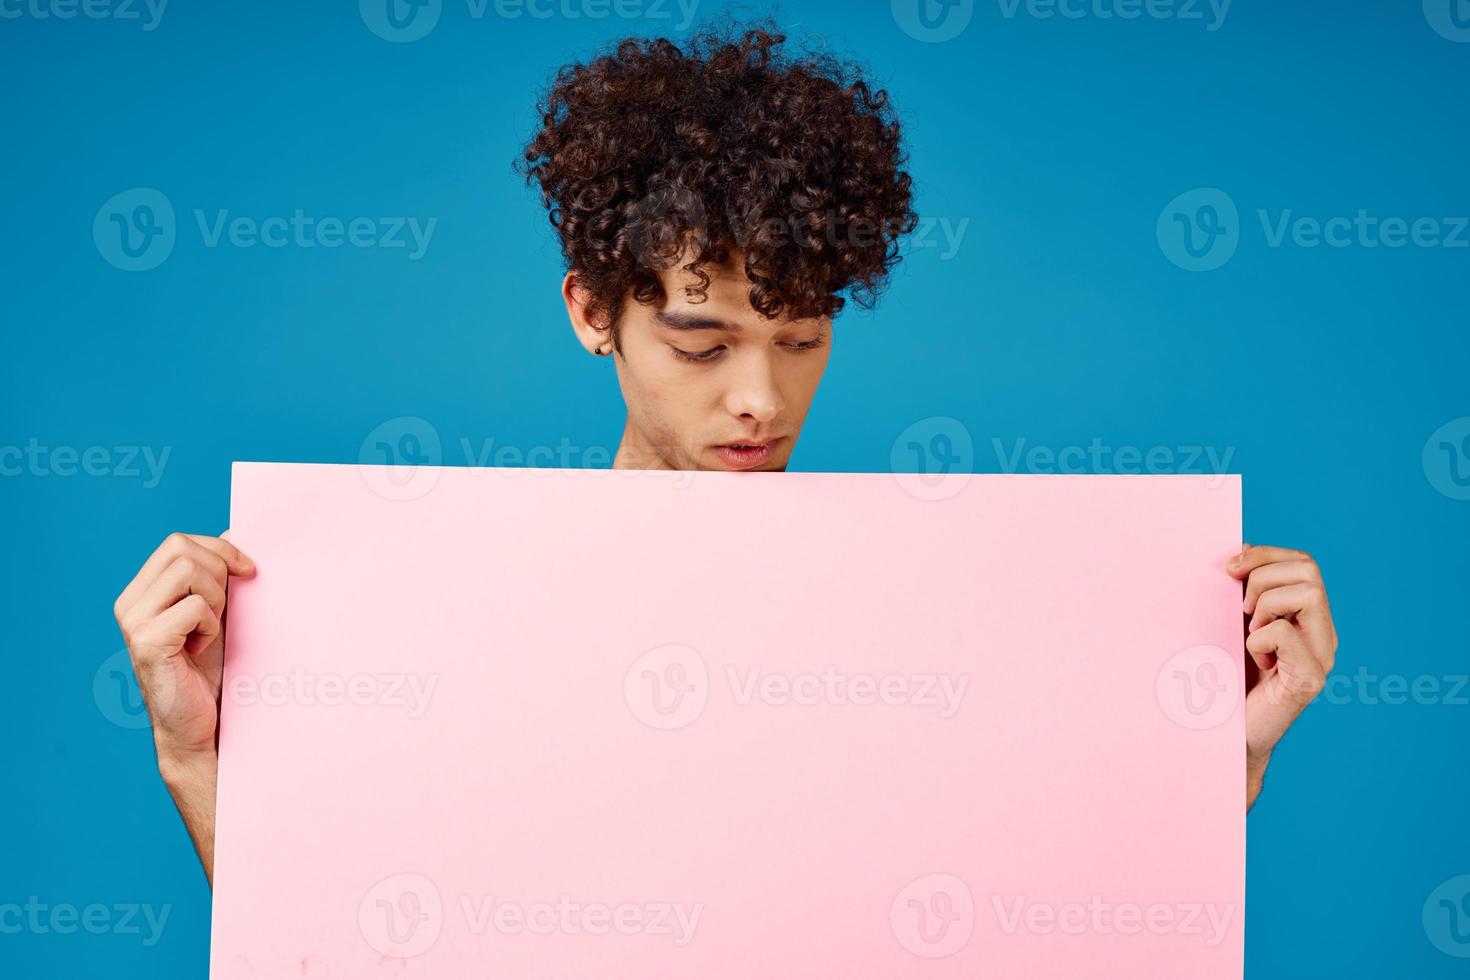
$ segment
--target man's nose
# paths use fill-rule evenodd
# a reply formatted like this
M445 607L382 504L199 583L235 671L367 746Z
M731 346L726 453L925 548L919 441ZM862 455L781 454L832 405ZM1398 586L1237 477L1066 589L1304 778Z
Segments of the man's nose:
M756 356L747 359L737 369L737 374L727 397L728 410L738 417L746 417L763 424L772 420L779 415L784 405L769 356Z

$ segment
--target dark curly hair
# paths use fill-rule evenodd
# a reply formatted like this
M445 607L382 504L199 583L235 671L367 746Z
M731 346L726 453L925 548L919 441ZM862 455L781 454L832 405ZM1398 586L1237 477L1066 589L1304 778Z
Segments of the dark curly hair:
M561 67L538 107L541 123L517 168L538 185L568 265L591 295L591 313L608 315L615 330L627 294L642 304L664 299L656 271L668 270L690 249L684 268L696 277L688 298L701 303L711 279L701 266L742 253L753 307L767 317L833 316L843 308L845 291L861 306L871 308L899 255L898 239L916 226L899 127L885 91L872 89L859 70L824 53L788 58L780 49L787 38L768 22L754 28L697 33L682 47L667 39L626 39L592 62Z

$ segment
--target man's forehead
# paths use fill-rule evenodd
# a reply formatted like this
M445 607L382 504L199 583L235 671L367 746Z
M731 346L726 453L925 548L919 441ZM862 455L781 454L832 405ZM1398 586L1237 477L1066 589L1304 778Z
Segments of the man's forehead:
M742 257L737 252L725 263L704 263L698 268L710 278L707 285L694 273L685 270L682 263L660 273L664 295L663 304L652 312L654 320L667 328L688 330L724 330L728 332L774 331L799 322L785 314L773 319L766 317L751 305L750 294L754 284L745 273Z
M676 330L723 330L731 332L739 332L742 328L738 319L723 317L712 312L696 312L666 308L653 312L653 318L662 325Z
M734 334L775 333L795 324L804 323L823 324L823 320L795 320L785 314L776 318L767 318L745 302L740 308L722 306L711 301L703 303L667 303L663 308L653 310L652 317L655 322L667 328L683 331L721 331Z

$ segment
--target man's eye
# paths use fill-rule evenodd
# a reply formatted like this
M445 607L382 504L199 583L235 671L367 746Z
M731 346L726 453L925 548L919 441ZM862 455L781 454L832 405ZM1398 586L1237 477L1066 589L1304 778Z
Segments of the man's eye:
M816 349L822 346L824 342L824 338L819 336L811 341L797 342L792 342L785 345L790 349L798 351L807 351Z
M693 362L701 362L711 360L724 350L723 345L705 351L695 352L688 352L676 347L671 346L671 350L678 359Z

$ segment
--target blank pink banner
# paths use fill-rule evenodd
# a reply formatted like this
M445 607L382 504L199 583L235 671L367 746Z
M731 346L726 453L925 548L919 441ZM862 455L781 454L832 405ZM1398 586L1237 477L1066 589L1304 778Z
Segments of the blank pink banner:
M238 463L233 470L232 539L258 562L258 577L231 583L222 713L211 976L219 980L273 977L753 978L1218 979L1243 974L1244 748L1241 588L1223 569L1242 541L1238 476L948 476L383 467Z

